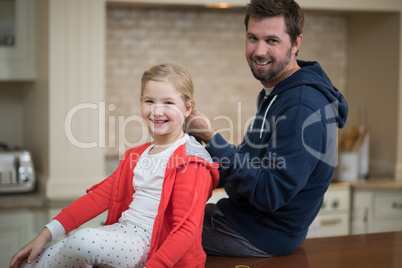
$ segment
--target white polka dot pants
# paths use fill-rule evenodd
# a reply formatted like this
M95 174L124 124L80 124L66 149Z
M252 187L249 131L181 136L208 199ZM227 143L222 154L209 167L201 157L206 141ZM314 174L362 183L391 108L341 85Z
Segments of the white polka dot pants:
M150 246L151 234L145 230L129 224L127 225L117 223L112 225L95 228L87 228L76 231L75 233L47 248L37 257L31 265L26 264L23 268L32 267L55 267L78 268L97 267L101 268L108 267L143 267L147 260Z

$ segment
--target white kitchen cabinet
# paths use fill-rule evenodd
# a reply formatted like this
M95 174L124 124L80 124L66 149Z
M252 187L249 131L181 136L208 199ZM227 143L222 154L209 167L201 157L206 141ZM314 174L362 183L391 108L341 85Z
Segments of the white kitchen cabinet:
M351 196L350 183L332 183L324 196L324 200L320 211L309 232L309 237L322 237L335 236L348 235L350 231L350 216ZM208 203L216 203L219 199L227 197L227 195L224 189L215 189L211 197L208 201Z
M0 211L0 267L8 267L11 257L27 243L33 239L42 229L45 223L45 214L43 210L21 209L17 209L15 210L10 210Z
M327 191L324 196L324 200L320 211L315 221L318 236L324 237L335 236L348 235L350 232L350 225L349 227L350 219L351 193L350 183L332 183Z
M354 192L352 214L352 221L351 228L352 234L371 233L397 231L402 231L402 189L373 189L371 190L355 190Z
M229 197L228 196L224 189L225 188L216 188L218 189L214 189L211 196L207 202L208 203L217 203L220 199L225 198Z
M19 81L34 80L36 75L35 68L35 21L34 17L35 11L35 1L31 0L15 0L15 41L13 46L0 46L0 81Z
M8 267L11 257L20 249L35 237L44 227L61 209L57 208L45 209L47 208L38 208L34 209L24 209L2 210L0 212L0 268ZM81 228L86 227L95 227L102 226L105 222L107 213L105 212L94 219L81 226ZM57 241L63 237L56 240Z

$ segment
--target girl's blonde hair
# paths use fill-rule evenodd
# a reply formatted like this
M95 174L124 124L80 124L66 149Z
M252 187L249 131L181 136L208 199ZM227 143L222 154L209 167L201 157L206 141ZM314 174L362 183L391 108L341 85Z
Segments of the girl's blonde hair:
M149 81L156 81L160 82L162 81L166 81L171 83L175 89L182 93L183 100L186 104L188 101L192 101L194 107L194 101L193 97L194 93L194 87L192 82L192 78L190 72L185 68L179 65L171 63L164 63L162 64L153 66L148 70L144 71L141 81L141 96L142 98L145 86Z

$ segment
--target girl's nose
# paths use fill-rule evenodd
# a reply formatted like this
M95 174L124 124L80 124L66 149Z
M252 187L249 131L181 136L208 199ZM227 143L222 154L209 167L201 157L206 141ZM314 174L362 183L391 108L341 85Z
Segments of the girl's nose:
M154 116L162 116L164 113L164 105L162 104L157 104L153 105L152 110L152 114L153 112Z

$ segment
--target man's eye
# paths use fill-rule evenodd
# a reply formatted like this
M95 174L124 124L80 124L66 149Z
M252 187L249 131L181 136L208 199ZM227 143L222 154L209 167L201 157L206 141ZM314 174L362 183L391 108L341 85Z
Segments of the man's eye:
M275 39L270 39L266 41L269 43L275 44L279 42Z

